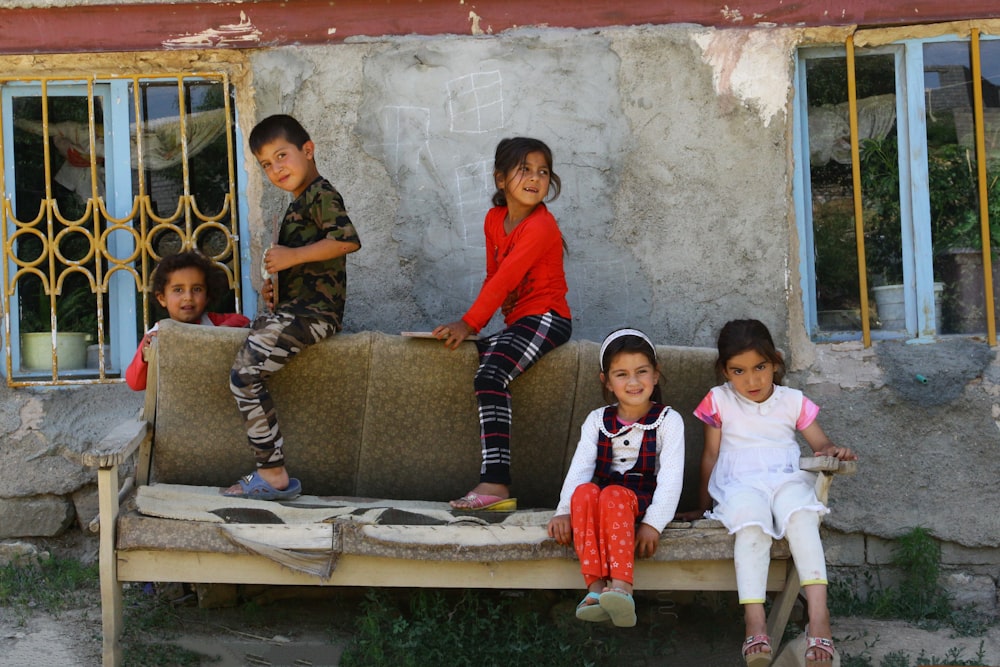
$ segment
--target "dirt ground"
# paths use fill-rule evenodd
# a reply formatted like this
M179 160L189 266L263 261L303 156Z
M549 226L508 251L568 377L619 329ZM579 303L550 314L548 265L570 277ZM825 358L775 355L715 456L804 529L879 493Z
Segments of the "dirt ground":
M271 589L261 592L248 612L247 607L206 611L194 607L164 603L172 619L172 642L206 656L204 664L228 667L288 665L298 667L336 666L350 637L346 630L364 592L357 590L345 593L326 589ZM741 634L737 611L698 610L696 601L683 594L659 593L636 597L640 619L639 627L621 632L626 636L648 636L650 626L657 622L673 634L660 655L648 656L628 663L650 667L738 667L743 664L738 651ZM0 607L0 664L15 666L91 667L101 664L101 622L99 597L95 594L87 605L53 614L34 609L20 610ZM852 618L834 618L834 635L840 655L866 658L870 665L878 667L885 655L902 651L914 665L919 657L948 657L956 661L976 660L981 651L982 664L1000 666L1000 625L995 625L982 637L954 637L948 629L928 631L903 622ZM96 557L96 541L82 539L47 547L58 555L87 561ZM775 667L801 666L800 637L786 643L786 650L795 650L796 656L778 657ZM550 613L558 617L571 615L572 600L555 606ZM141 631L152 643L161 639L154 625Z

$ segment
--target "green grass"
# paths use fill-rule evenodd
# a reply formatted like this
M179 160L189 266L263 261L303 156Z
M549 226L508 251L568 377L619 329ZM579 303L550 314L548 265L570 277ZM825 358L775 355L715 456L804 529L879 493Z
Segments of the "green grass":
M61 611L85 605L93 595L98 594L98 565L83 566L77 560L54 558L22 565L10 564L0 568L0 605L10 608L23 617L36 609L58 616Z
M49 559L0 567L0 605L22 620L39 611L58 617L61 612L93 605L100 596L98 564L84 565L73 559L54 557ZM122 639L124 664L148 666L199 665L206 658L164 642L176 634L177 617L170 605L152 596L143 594L136 586L125 591L125 628Z
M884 619L901 619L930 630L949 626L956 636L981 636L994 622L971 609L952 609L950 595L940 586L940 545L926 529L917 526L897 540L893 550L892 565L899 575L899 582L893 586L883 585L877 569L864 571L861 576L862 582L857 579L831 583L829 590L829 605L833 616L859 616ZM922 652L915 657L900 651L887 654L876 666L869 656L869 651L879 639L875 639L860 655L844 655L841 667L911 667L940 664L957 665L983 665L984 652L982 641L977 656L970 658L963 658L961 649L952 648L942 656L928 656ZM859 594L860 590L869 591L866 595Z
M371 590L363 602L354 637L341 659L342 667L420 667L428 665L447 665L451 667L499 667L522 664L542 664L552 667L606 664L615 654L618 644L615 640L597 636L590 631L594 626L579 623L562 627L547 621L539 610L519 599L488 592L464 591L457 593L437 591L415 591L410 595L408 603L401 603L381 590Z

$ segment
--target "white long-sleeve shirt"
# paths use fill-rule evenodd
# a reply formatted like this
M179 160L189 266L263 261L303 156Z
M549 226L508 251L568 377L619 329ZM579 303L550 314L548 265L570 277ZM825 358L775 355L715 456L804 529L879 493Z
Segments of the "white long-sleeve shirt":
M684 429L682 417L674 410L666 408L655 423L647 426L637 422L614 433L606 432L603 421L604 407L590 412L581 428L581 436L561 491L559 504L555 512L556 516L569 514L572 495L578 485L592 481L596 468L599 436L602 431L611 439L613 456L612 471L624 474L633 468L637 460L643 438L643 431L653 428L657 429L656 444L656 488L642 521L661 532L674 516L682 489L684 465Z

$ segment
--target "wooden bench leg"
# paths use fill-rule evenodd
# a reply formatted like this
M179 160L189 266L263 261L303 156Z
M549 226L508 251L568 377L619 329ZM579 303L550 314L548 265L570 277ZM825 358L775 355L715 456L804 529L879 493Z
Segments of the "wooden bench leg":
M122 607L122 586L118 580L115 549L117 520L119 509L117 466L98 469L98 488L100 529L99 548L99 559L103 636L102 659L103 667L118 667L121 663L121 651L120 640L123 622Z
M773 650L776 656L781 643L782 638L793 608L801 588L797 570L792 559L788 559L788 570L786 575L785 586L775 599L767 620L767 633L771 637Z

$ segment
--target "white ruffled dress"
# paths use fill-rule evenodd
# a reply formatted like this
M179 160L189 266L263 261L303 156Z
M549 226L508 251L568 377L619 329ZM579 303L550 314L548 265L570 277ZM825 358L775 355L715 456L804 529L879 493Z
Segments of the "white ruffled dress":
M799 470L800 447L795 437L796 430L804 429L814 421L818 408L798 390L775 384L772 396L759 404L742 396L727 383L712 389L694 412L702 422L721 428L722 432L719 456L709 481L709 492L717 505L705 516L721 521L732 534L748 525L758 525L769 535L778 540L784 536L788 518L797 511L808 509L824 514L830 512L818 499L815 493L816 474ZM773 499L780 488L786 509L782 516L775 516ZM748 491L766 499L766 503L746 503ZM765 515L762 511L763 506L772 508Z

